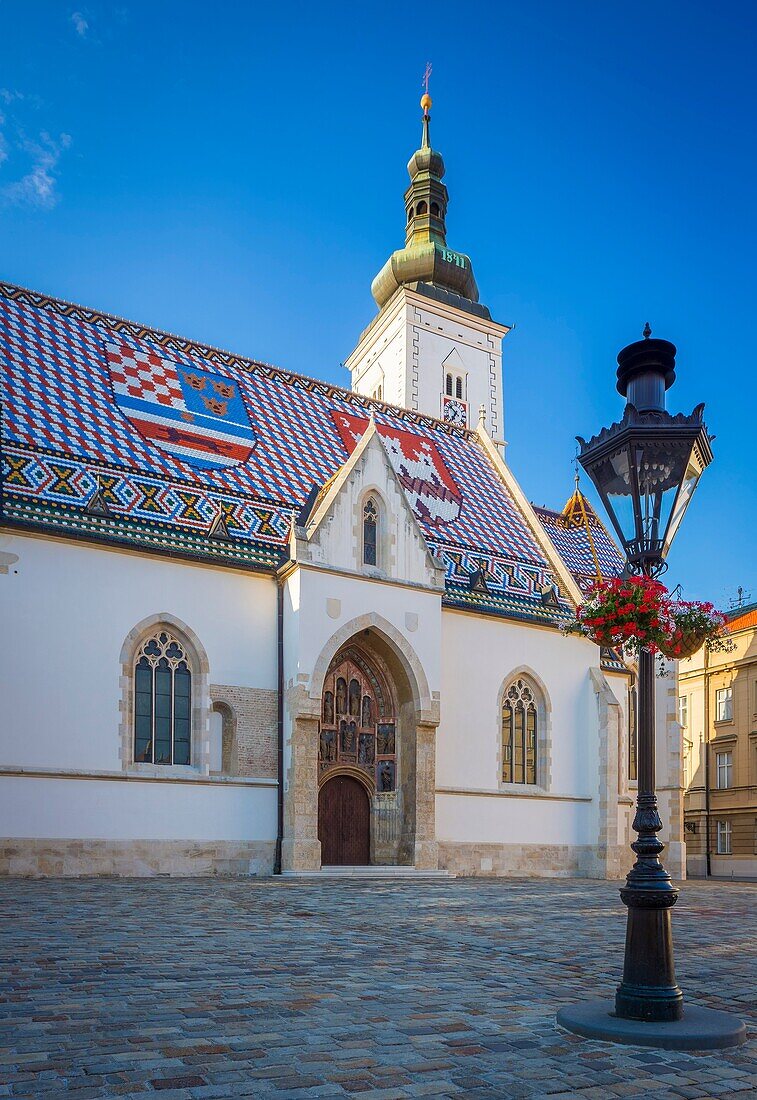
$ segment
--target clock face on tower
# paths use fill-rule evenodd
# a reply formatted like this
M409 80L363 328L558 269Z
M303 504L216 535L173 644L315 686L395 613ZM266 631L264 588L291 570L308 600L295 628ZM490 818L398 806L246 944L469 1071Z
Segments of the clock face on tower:
M467 405L464 401L443 395L442 400L442 417L444 421L459 427L467 427Z

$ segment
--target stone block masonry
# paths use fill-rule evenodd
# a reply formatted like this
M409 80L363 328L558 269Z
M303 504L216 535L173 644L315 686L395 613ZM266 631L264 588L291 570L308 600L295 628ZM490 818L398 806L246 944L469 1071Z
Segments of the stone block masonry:
M122 841L83 839L21 839L0 839L0 876L15 876L32 878L105 876L128 877L175 876L251 876L272 874L275 850L275 841L210 841L136 840Z

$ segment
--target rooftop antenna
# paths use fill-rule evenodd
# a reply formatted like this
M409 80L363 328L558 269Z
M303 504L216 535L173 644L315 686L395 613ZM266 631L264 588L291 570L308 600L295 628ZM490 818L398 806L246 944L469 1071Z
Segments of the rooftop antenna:
M743 586L739 585L737 589L737 596L735 599L731 599L730 604L731 610L736 610L741 608L748 602L752 594L746 591Z

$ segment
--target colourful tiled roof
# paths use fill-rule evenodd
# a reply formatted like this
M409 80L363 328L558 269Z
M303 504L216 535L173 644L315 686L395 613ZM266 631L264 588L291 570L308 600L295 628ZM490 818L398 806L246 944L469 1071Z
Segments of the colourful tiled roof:
M584 590L597 579L597 561L603 578L616 575L623 569L624 560L617 546L585 498L581 498L586 513L579 516L570 506L574 495L561 513L542 507L535 507L535 511L552 543L574 577L580 588Z
M475 434L311 379L5 284L0 284L0 359L3 376L3 449L2 516L7 523L258 568L272 568L286 557L290 520L299 512L314 485L320 486L341 467L372 415L432 551L446 562L449 598L493 612L553 621L556 610L544 608L543 590L554 582L547 560ZM470 594L469 576L479 568L487 577L486 593Z

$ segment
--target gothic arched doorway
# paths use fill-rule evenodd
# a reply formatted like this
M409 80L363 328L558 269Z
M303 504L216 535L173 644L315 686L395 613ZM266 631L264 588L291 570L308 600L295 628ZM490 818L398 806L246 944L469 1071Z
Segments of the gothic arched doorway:
M322 785L319 791L318 822L318 835L322 845L321 853L322 865L340 865L357 866L370 864L370 806L367 791L361 782L347 774L335 774Z
M370 861L371 856L381 862L391 861L399 836L397 705L390 679L378 660L351 644L334 658L324 680L319 735L319 803L318 836L322 846L322 864ZM339 854L347 850L354 854L360 849L365 858L353 860ZM361 841L365 813L367 842ZM371 822L375 827L371 837Z

